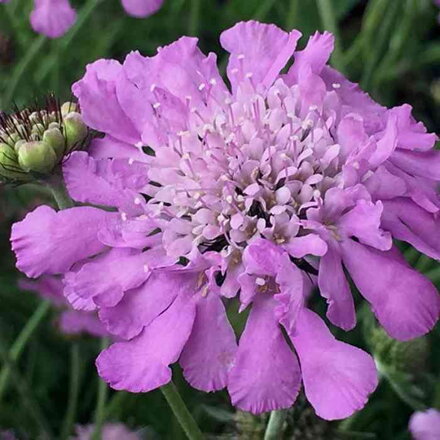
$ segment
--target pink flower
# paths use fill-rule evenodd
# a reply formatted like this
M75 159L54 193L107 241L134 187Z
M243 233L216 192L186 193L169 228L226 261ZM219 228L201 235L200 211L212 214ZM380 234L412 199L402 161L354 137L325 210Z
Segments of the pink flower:
M144 18L149 16L157 12L162 6L164 0L121 0L123 6L127 14L140 18Z
M107 423L103 426L100 439L105 440L140 440L142 437L135 432L129 430L124 424L120 423ZM71 440L91 440L95 429L94 425L90 425L82 426L78 425L76 428L76 436L72 437Z
M30 19L31 25L35 32L43 34L50 38L58 38L65 34L72 26L76 19L76 12L71 6L68 0L34 0L34 8L31 14Z
M53 276L44 276L36 280L21 280L19 284L22 289L31 291L50 301L60 312L58 319L58 326L63 333L69 335L75 335L85 333L98 337L107 336L108 333L98 318L94 311L96 308L92 302L86 310L74 310L66 300L63 295L63 284L60 278Z
M73 86L87 124L106 135L93 144L89 154L74 152L63 171L70 195L79 202L116 208L112 211L83 206L59 212L43 206L12 227L12 243L20 270L33 277L46 273L64 273L67 294L76 308L93 301L107 330L122 339L101 353L96 363L101 376L114 388L143 393L166 384L171 378L170 365L179 361L188 382L198 390L213 391L227 387L234 406L256 413L292 406L301 385L318 415L329 420L347 417L364 405L378 383L373 359L364 351L335 339L322 319L307 306L309 283L316 283L328 303L327 316L331 323L348 331L356 325L356 316L345 268L389 334L403 341L427 333L439 317L440 301L435 287L407 264L392 243L392 237L406 241L436 259L440 254L437 230L439 203L435 188L439 179L439 156L433 149L435 138L411 118L409 105L386 110L327 65L334 43L330 33L314 34L303 51L294 51L300 32L287 33L274 26L246 21L221 34L221 44L230 54L227 71L230 89L218 73L215 54L203 55L194 38L183 37L148 59L133 51L122 64L113 60L100 60L88 66L85 76ZM224 309L237 295L241 311L250 308L249 318L238 342ZM293 55L295 61L287 74L280 73Z
M429 409L425 411L415 412L411 417L409 424L409 429L411 433L414 440L436 440L440 438L440 412L434 409Z

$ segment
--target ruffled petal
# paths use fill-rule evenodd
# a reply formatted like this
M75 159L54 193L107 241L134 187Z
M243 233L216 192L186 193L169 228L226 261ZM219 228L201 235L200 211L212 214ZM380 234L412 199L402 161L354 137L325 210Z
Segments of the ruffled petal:
M327 420L343 419L364 407L370 394L374 391L378 383L377 372L373 358L359 348L350 345L336 340L318 315L307 309L303 309L299 315L295 331L289 335L300 360L301 370L306 396L318 415Z
M421 336L431 330L439 318L440 310L440 298L436 289L428 279L395 257L389 252L380 252L351 240L346 240L341 243L343 261L353 280L363 296L371 303L373 310L379 321L391 337L400 340L407 340Z
M286 77L288 83L295 83L298 79L298 73L302 65L309 65L311 68L313 73L320 74L323 68L327 63L334 48L334 36L329 32L320 33L315 31L315 34L310 37L304 50L298 51L295 54L294 58L295 60Z
M86 73L82 79L73 84L72 89L73 93L77 98L80 104L82 117L87 125L96 130L101 131L120 141L131 144L135 144L141 141L140 134L126 114L118 101L116 93L116 85L118 80L122 74L122 67L120 63L114 60L99 60L87 66Z
M35 32L42 34L50 38L58 38L65 34L73 25L76 19L76 12L71 6L68 0L34 0L34 8L30 16L31 25Z
M389 250L392 245L392 240L391 235L380 228L381 224L381 217L383 210L382 202L379 201L375 203L369 202L365 200L358 200L355 207L341 217L338 223L338 227L348 236L354 236L363 243L381 250Z
M195 316L195 303L186 296L181 296L162 314L143 330L141 334L131 341L115 343L99 355L96 362L99 374L111 387L117 390L124 390L137 393L150 391L169 382L172 374L169 365L177 361L184 346L190 335Z
M109 158L124 158L143 162L148 160L148 156L140 149L135 147L131 144L120 141L108 135L102 138L94 138L88 149L89 155L96 159Z
M100 309L99 314L101 320L112 334L119 336L125 339L130 339L136 336L168 307L183 290L187 289L187 285L190 281L194 282L193 279L188 280L180 274L173 274L157 271L153 271L147 281L141 286L125 293L124 297L115 307L105 307Z
M98 231L108 222L112 221L116 214L89 207L79 207L63 210L58 212L47 206L40 206L26 216L24 220L13 225L11 236L12 248L17 256L17 268L23 272L29 277L34 278L44 274L55 274L67 272L75 262L96 254L103 250L104 246L97 238Z
M341 257L337 249L333 246L329 246L327 253L320 259L318 281L318 285L322 296L326 299L328 304L327 315L328 319L334 324L347 331L353 329L356 323L356 317L353 298L351 293L350 288L344 273L342 265Z
M115 248L91 261L83 265L81 269L77 272L72 272L66 276L66 283L77 295L86 299L93 298L95 303L101 306L115 306L122 298L125 291L138 287L148 278L150 269L147 264L148 256L144 253L130 249L125 249Z
M274 314L275 303L272 297L259 295L254 302L244 332L241 336L234 366L229 374L228 389L231 396L232 403L240 409L257 414L262 412L291 407L296 399L300 385L300 373L297 359L285 340Z
M405 198L395 198L394 200L384 201L384 211L382 217L382 226L386 229L390 231L395 238L405 241L411 244L421 252L435 259L440 259L440 218L426 211L410 200Z
M196 316L191 335L181 355L179 362L183 369L184 377L193 387L207 392L220 390L226 386L228 373L233 364L237 347L234 332L227 318L224 306L219 296L209 291L207 297L200 297L197 302Z
M309 234L307 235L293 238L288 244L282 245L292 257L297 258L303 258L307 255L322 256L327 252L327 244L318 235L314 234Z
M239 22L233 27L225 31L221 35L220 40L222 47L230 53L227 74L235 93L238 84L248 78L255 84L261 84L267 88L273 83L294 52L296 45L301 33L295 30L288 33L273 25L263 24L255 21Z
M164 0L121 0L123 6L126 12L130 15L139 18L144 18L149 16L157 12L162 6Z

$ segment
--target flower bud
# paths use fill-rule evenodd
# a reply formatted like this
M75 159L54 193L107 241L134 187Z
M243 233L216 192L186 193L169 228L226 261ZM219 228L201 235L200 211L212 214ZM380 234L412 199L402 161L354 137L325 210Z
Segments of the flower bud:
M75 112L71 112L64 118L63 123L65 131L65 135L68 149L72 149L71 148L81 144L86 138L88 133L88 129L83 120L80 114Z
M71 102L66 102L61 105L61 114L63 117L63 118L67 116L70 113L74 112L78 113L78 104Z
M26 180L26 174L22 172L19 166L16 153L13 148L6 144L0 142L0 178L6 179L19 180Z
M64 137L59 128L50 128L44 132L42 139L43 142L51 146L51 147L56 154L58 158L62 158L66 150L66 142Z
M20 148L18 152L18 163L25 172L36 172L44 174L50 172L56 164L58 160L56 154L48 143L40 141L25 142Z

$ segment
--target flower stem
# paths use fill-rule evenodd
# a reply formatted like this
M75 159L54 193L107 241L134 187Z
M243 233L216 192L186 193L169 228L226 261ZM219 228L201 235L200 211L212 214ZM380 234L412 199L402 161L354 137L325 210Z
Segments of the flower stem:
M160 388L172 411L187 436L191 440L202 440L204 437L200 429L186 406L177 389L172 381Z
M98 387L97 400L95 412L95 427L94 432L92 436L92 440L99 440L102 438L101 433L102 429L105 419L105 412L108 393L108 388L107 383L100 378L98 378ZM109 338L101 338L100 350L104 350L108 346L109 342Z
M66 209L70 208L74 206L74 204L72 200L68 194L63 182L54 182L50 184L50 189L55 200L60 210Z
M283 427L286 419L287 414L286 410L279 410L275 411L272 411L270 415L269 421L265 433L264 440L278 440L282 438Z
M36 328L45 317L50 308L50 302L45 301L40 303L40 304L28 321L12 345L8 353L8 357L12 362L16 362L19 358L28 342L33 334ZM9 382L9 378L11 373L10 366L5 363L0 373L0 402L6 387Z
M62 439L68 439L71 433L72 428L75 421L78 404L79 389L80 381L80 345L76 342L71 345L71 359L69 395L68 403L61 436Z
M24 56L18 64L11 75L11 79L7 87L4 99L1 105L4 110L7 110L9 106L17 88L20 84L23 77L27 69L39 52L46 40L46 37L42 35L38 36L29 47Z

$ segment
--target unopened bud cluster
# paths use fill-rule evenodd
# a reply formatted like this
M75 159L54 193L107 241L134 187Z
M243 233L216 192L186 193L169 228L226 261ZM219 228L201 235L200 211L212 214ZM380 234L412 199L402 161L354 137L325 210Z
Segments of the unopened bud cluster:
M53 173L56 168L62 161L64 157L73 151L84 148L89 136L89 131L82 118L77 105L73 103L67 102L60 106L53 97L49 97L45 109L25 109L10 115L0 114L0 176L3 180L24 182L44 177Z

